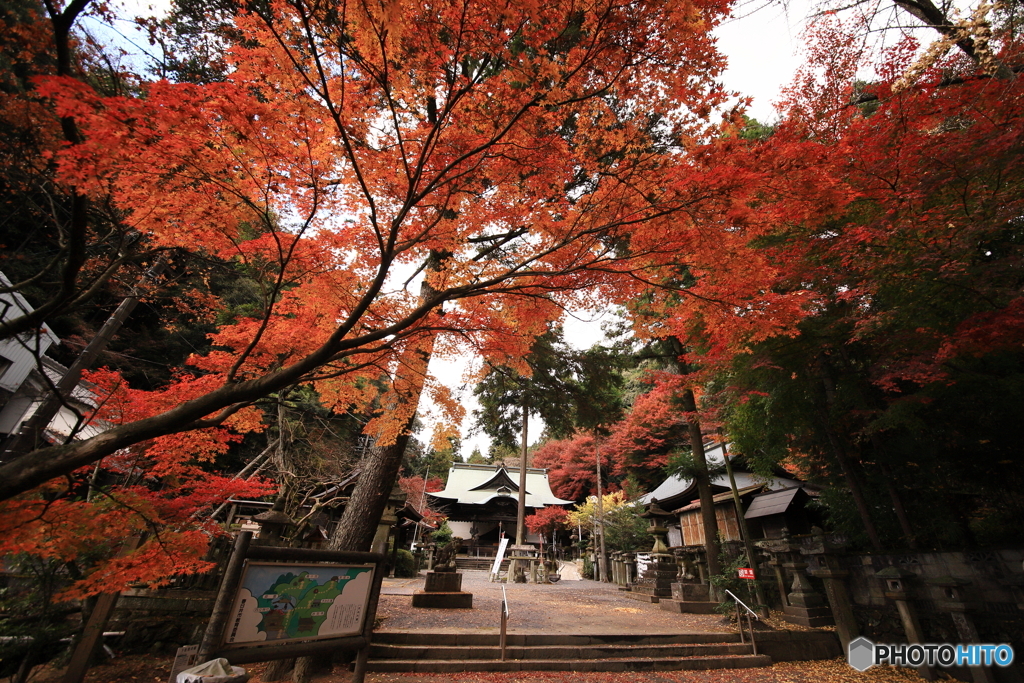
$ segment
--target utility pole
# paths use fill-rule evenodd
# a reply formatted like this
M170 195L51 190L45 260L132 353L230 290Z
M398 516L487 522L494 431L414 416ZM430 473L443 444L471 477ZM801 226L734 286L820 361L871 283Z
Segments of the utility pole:
M56 385L55 390L45 398L34 413L22 425L17 434L10 437L5 446L2 460L7 461L47 445L43 433L78 384L83 371L90 368L100 353L104 351L141 299L147 284L156 279L167 267L166 255L160 255L143 275L131 292L108 319Z
M524 541L525 509L526 478L527 462L528 427L528 418L529 412L524 398L524 404L522 407L522 428L521 451L517 518L516 541L517 546L523 545Z
M719 438L722 447L723 457L730 483L740 531L743 541L748 564L752 571L756 599L763 617L767 617L766 599L760 582L758 566L755 553L744 515L725 441L719 432Z
M425 471L423 482L423 487L421 493L421 498L418 512L422 515L424 510L426 487L429 474L429 465ZM417 525L414 530L413 547L416 548L421 522L417 522Z
M607 563L607 557L605 541L603 509L602 479L601 472L600 447L595 436L597 470L597 509L598 527L600 531L599 540L599 558L600 580L605 582L609 581Z

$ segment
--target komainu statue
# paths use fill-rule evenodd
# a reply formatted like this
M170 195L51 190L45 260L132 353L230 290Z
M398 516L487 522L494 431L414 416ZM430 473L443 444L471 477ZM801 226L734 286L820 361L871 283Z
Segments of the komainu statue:
M453 537L448 544L443 547L438 551L433 568L433 572L455 572L457 569L455 559L456 555L462 544L463 539L458 537Z

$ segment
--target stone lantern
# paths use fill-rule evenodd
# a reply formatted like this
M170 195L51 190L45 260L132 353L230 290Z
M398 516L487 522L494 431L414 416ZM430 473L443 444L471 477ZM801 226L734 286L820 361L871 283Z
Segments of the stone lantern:
M386 553L388 540L392 527L397 523L398 519L397 513L405 504L407 497L396 483L389 496L387 504L378 525L374 538L371 551L381 553Z
M676 579L678 568L673 557L669 552L666 542L667 528L665 524L673 515L659 507L655 498L641 516L650 520L650 530L655 539L651 554L651 559L641 577L633 584L632 593L643 596L653 603L672 596L672 584Z
M652 560L661 560L663 555L672 562L672 557L669 553L668 547L666 541L668 529L665 525L673 514L662 509L657 503L657 499L653 499L645 512L639 516L650 520L650 531L655 540L651 552L652 556Z
M270 510L256 515L251 519L260 525L259 537L254 541L254 545L273 546L285 546L284 540L295 521L283 512L284 504L284 499L279 497Z
M970 585L970 581L949 576L943 576L935 578L926 579L926 583L939 589L942 593L942 598L936 602L938 609L949 612L956 627L961 643L982 643L972 614L980 610L982 606L979 602L968 600L965 588ZM969 666L974 683L993 683L993 675L989 667L981 666Z
M915 573L891 566L875 573L875 577L883 582L883 588L884 596L896 604L907 639L907 643L918 644L925 642L924 635L919 623L915 609L910 600L908 589L908 584L918 577ZM922 665L918 669L923 678L936 681L937 675L933 667Z

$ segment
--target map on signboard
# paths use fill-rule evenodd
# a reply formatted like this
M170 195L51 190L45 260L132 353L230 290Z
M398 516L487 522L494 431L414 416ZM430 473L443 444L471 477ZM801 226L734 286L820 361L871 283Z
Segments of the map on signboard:
M330 565L320 564L298 565L278 563L248 563L243 573L225 636L225 644L333 637L361 634L368 605L373 575L373 565Z

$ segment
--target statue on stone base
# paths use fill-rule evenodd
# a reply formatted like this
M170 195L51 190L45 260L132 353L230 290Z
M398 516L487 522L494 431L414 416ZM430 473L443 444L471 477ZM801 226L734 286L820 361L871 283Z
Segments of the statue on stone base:
M436 555L433 571L438 572L448 573L457 571L455 557L464 539L457 537L453 537L450 542L441 548Z

